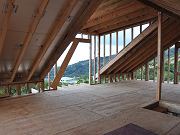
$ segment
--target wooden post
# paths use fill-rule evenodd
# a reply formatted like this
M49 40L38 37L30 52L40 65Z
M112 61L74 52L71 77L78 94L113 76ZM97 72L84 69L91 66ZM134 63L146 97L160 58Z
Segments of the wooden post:
M104 77L104 83L108 82L106 80L107 76L105 74Z
M126 44L126 43L125 39L126 41L125 29L123 31L123 48L125 48Z
M162 66L162 83L164 83L164 50L162 48L162 63L163 61Z
M175 44L175 48L174 57L174 84L178 84L178 49L177 44Z
M142 24L140 24L140 33L142 33Z
M167 83L171 82L170 81L170 48L168 48L168 70Z
M134 72L131 72L131 80L134 80Z
M16 86L16 95L21 95L21 86L22 85L18 84Z
M96 36L94 36L94 82L96 85Z
M122 80L125 80L124 73L122 73Z
M49 86L51 86L50 73L49 71L48 76L48 82L49 90L52 88ZM50 71L51 71L51 70L50 69Z
M116 33L116 54L118 54L118 30Z
M37 84L38 86L38 91L40 94L41 89L41 85L39 81Z
M100 84L101 83L100 72L100 43L101 45L100 38L100 34L98 37L98 83Z
M143 80L143 65L141 68L141 80Z
M44 79L41 83L41 91L44 92Z
M9 95L8 90L6 86L2 86L5 92L5 95Z
M111 60L112 50L112 33L110 33L110 47L109 51L110 51L109 53L110 57L109 55L109 60Z
M110 75L109 73L108 78L109 83L112 83L113 82L112 77L111 73Z
M134 76L134 80L137 80L137 70L136 70L133 72Z
M162 16L161 12L158 12L158 40L157 55L157 89L156 98L158 101L161 100L161 96L162 82L162 78L163 62L163 57L162 59L163 55L163 49L161 41L162 36L161 34L162 30L161 32L162 26Z
M119 83L121 80L121 72L120 74L119 72L118 77Z
M103 65L105 66L106 61L105 56L106 58L105 54L106 50L106 46L105 35L104 36L104 52Z
M149 81L149 64L148 61L145 65L145 81Z
M133 26L131 29L131 42L133 39L133 35L134 37L133 30Z
M92 39L91 41L92 36L90 36L91 43L89 45L89 83L91 86L92 82Z
M11 86L10 85L6 86L8 87L8 95L11 96L12 94L11 90Z
M29 94L32 93L30 87L29 88L29 83L26 83L26 87Z
M117 82L116 74L114 74L114 82Z
M154 58L153 64L154 68L153 73L153 81L155 82L156 69L156 58Z

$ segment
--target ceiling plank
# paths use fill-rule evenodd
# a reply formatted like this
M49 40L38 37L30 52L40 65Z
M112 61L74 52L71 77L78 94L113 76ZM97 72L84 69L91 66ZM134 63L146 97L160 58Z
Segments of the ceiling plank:
M94 13L90 18L89 20L91 20L97 18L98 16L102 16L113 11L118 10L119 7L121 6L121 7L128 4L132 2L132 0L124 0L118 1L120 0L116 0L112 1L114 0L109 0L109 1L105 3L103 2Z
M111 25L111 26L113 25L120 24L121 22L122 26L128 25L129 20L131 20L137 17L138 16L145 16L150 14L152 17L152 18L156 16L157 14L154 12L153 11L151 8L144 8L140 9L136 10L138 11L128 12L128 13L124 15L104 22L89 28L84 30L87 33L92 33L104 28L105 28Z
M0 55L1 55L3 48L6 36L8 30L8 26L10 19L11 16L13 12L14 4L15 0L8 0L7 7L7 11L5 11L5 15L3 19L2 28L0 35Z
M115 31L119 30L123 28L126 28L130 26L139 24L144 22L148 22L148 21L152 20L157 17L156 15L146 14L147 15L142 14L142 15L136 17L132 19L127 20L129 21L122 22L107 26L107 27L101 29L96 31L96 33L103 34L104 34Z
M34 60L33 64L32 64L30 72L27 79L29 81L33 75L38 66L49 47L57 35L58 33L61 29L64 24L67 20L69 16L77 2L77 0L66 0L66 1L62 7L64 8L59 11L59 14L57 18L53 24L52 27L48 33L48 35L45 39L43 43L43 47L41 49L38 53Z
M39 7L38 8L36 13L31 24L30 23L29 29L27 33L23 42L22 50L21 50L15 63L15 65L13 69L11 79L10 77L10 82L13 82L14 79L20 65L22 61L26 51L27 51L27 49L29 46L32 39L33 35L37 28L40 21L44 14L46 8L48 4L49 0L42 0Z
M127 4L121 7L121 6L116 10L112 10L112 12L109 12L102 16L99 16L96 18L88 20L86 24L84 25L83 29L85 29L101 23L106 21L111 20L118 17L118 16L122 16L128 14L126 13L131 12L139 10L145 7L146 7L146 6L140 3L138 3L134 1L132 2Z
M82 6L81 11L76 17L75 21L72 26L69 30L67 34L64 35L64 39L55 51L56 52L52 53L48 60L46 60L46 62L41 74L40 75L40 79L43 79L50 70L54 65L59 58L65 50L70 43L75 37L76 35L80 30L86 22L94 12L95 11L102 1L103 0L88 0L90 1L85 1L84 5Z

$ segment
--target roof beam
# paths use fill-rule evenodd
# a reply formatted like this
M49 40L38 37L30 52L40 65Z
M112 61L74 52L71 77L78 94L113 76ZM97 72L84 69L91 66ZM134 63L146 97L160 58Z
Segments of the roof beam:
M111 66L113 70L114 69L117 67L113 65L116 63L118 63L119 59L121 58L126 54L132 49L138 45L141 41L155 30L157 29L157 22L156 22L152 24L145 30L139 35L131 42L130 42L128 46L127 44L127 47L122 50L122 51L118 53L116 57L110 61L109 62L109 63L104 66L100 71L100 74L102 74L107 71Z
M128 13L122 16L118 17L115 18L101 23L92 27L88 27L90 28L83 30L87 33L90 32L88 33L92 33L104 28L106 28L110 25L122 24L121 28L122 26L126 26L130 24L131 24L132 21L129 20L134 20L135 23L137 23L138 19L135 17L140 16L144 16L151 15L152 18L158 15L150 8L143 8L132 12L128 12ZM135 18L137 19L134 19Z
M40 21L44 14L46 8L48 4L49 0L42 0L34 17L32 22L29 27L29 29L27 33L23 42L22 50L21 50L19 55L15 63L15 65L13 69L12 74L10 81L11 82L13 82L14 79L20 65L27 49L29 46L32 39L33 35L35 32Z
M149 50L149 54L146 56L142 58L144 59L140 59L137 63L134 63L136 64L129 67L128 65L129 68L125 70L128 72L136 70L137 68L141 66L145 63L152 59L153 57L157 56L157 52L153 50L150 52ZM170 37L175 39L173 39L166 44L166 46L164 46L164 50L165 50L169 47L176 43L176 42L180 40L180 35L179 35L175 37Z
M126 72L131 72L134 65L139 64L141 60L146 59L148 55L151 55L155 53L156 47L155 45L157 41L156 39L157 35L157 31L154 32L149 36L143 40L143 41L139 47L133 50L133 53L127 54L129 55L126 59L126 61L122 61L122 59L120 63L113 72L114 73L123 72L121 73ZM172 31L172 27L168 27L170 26L174 26L176 24L171 21L167 21L163 23L163 29L163 33L167 33L167 31ZM164 39L171 40L172 40L172 36L166 35L164 35ZM168 42L162 42L165 44ZM164 30L165 28L168 30ZM171 37L171 39L168 38ZM177 32L176 30L175 33Z
M125 27L127 27L138 24L140 23L149 21L155 18L156 17L155 15L147 14L144 15L144 14L141 15L127 21L123 22L121 22L111 25L108 26L98 30L96 32L100 34L104 34L115 31L119 29L121 29Z
M112 10L112 12L109 12L102 16L97 17L93 19L90 19L83 28L84 29L86 29L95 25L100 24L103 22L111 20L120 16L126 15L127 13L127 9L128 7L128 12L133 12L141 9L145 7L146 6L140 3L141 2L134 1L132 2L127 4L121 7L121 6L117 9L116 10Z
M176 3L178 1L174 2L172 1L171 3L175 5L168 6L171 4L166 1L160 0L138 0L141 2L148 6L149 6L159 11L161 11L166 14L172 16L174 16L176 18L180 18L180 10L175 8L175 6L176 4L180 4L180 3Z
M97 18L99 16L104 16L106 14L119 9L119 8L128 4L132 2L131 0L123 0L119 1L115 0L110 0L106 2L104 2L101 4L90 18L89 21L95 19L93 18Z
M76 4L77 0L66 0L63 6L62 7L64 8L60 10L58 17L53 24L51 29L48 34L43 43L43 46L36 56L31 68L30 72L27 79L29 81L33 75L38 66L49 47L57 35L58 33L61 29L64 24L67 20L74 7Z
M95 11L102 1L103 0L90 0L88 1L84 1L84 5L83 3L81 10L77 15L75 20L72 26L69 30L67 34L64 35L64 39L61 43L51 55L44 65L44 68L41 73L40 77L42 80L45 76L50 70L54 65L59 58L70 43L75 37L76 35L80 30L93 13Z
M164 50L165 50L169 47L171 46L178 41L179 41L180 37L180 34L178 33L179 29L178 27L179 23L170 23L168 26L167 24L165 28L163 25L163 29L162 34L163 38L162 42ZM157 48L156 43L157 45L157 40L158 39L154 40L150 48L145 51L143 56L143 54L139 56L137 56L133 62L129 65L125 67L124 71L128 71L127 72L134 70L137 66L138 68L139 64L144 63L148 57L150 57L155 54L156 56L157 54ZM173 27L170 27L171 26Z
M129 56L119 64L113 72L113 73L122 72L122 74L125 70L124 69L132 63L137 59L142 56L143 58L144 54L146 57L147 53L144 51L148 50L153 51L151 50L152 46L151 46L153 41L154 44L154 40L152 39L156 38L156 32L153 32L152 34L147 37L149 38L144 39L142 43L141 41L141 45L135 49L132 53L129 53ZM131 59L130 57L133 55L133 56ZM151 40L150 42L147 41ZM148 44L146 43L148 42Z
M14 4L15 0L8 0L7 7L8 8L6 12L5 10L5 15L3 19L2 28L0 35L0 56L1 54L3 49L4 43L8 29L8 25L10 20L10 18L13 12Z
M90 39L76 39L73 41L73 45L72 43L71 47L68 52L59 70L54 80L53 81L52 85L50 86L54 89L57 89L57 87L66 69L69 63L69 62L73 55L79 43L79 42L83 42L90 43Z

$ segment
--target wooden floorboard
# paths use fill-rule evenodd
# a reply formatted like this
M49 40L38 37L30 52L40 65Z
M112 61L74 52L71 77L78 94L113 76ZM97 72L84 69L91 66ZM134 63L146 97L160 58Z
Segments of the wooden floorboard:
M129 123L133 123L160 135L176 135L180 134L180 118L148 110L141 107L155 100L155 95L156 83L140 81L123 81L119 83L115 83L89 86L89 85L60 88L62 89L59 91L51 91L25 97L6 100L0 100L0 134L7 135L56 135L101 135L107 133L123 126ZM162 99L174 102L180 103L180 85L167 84L163 84L162 95Z

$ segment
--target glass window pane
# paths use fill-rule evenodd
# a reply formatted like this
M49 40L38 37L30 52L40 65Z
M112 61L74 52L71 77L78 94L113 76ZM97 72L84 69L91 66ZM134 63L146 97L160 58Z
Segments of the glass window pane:
M119 31L118 34L118 51L121 51L123 48L123 41L124 43L123 39L124 41L123 36L123 31Z
M127 29L125 31L125 38L126 36L125 40L125 42L126 40L125 45L128 45L131 41L131 35L132 37L131 32L131 28Z
M133 39L137 37L140 33L140 26L137 26L133 28Z

